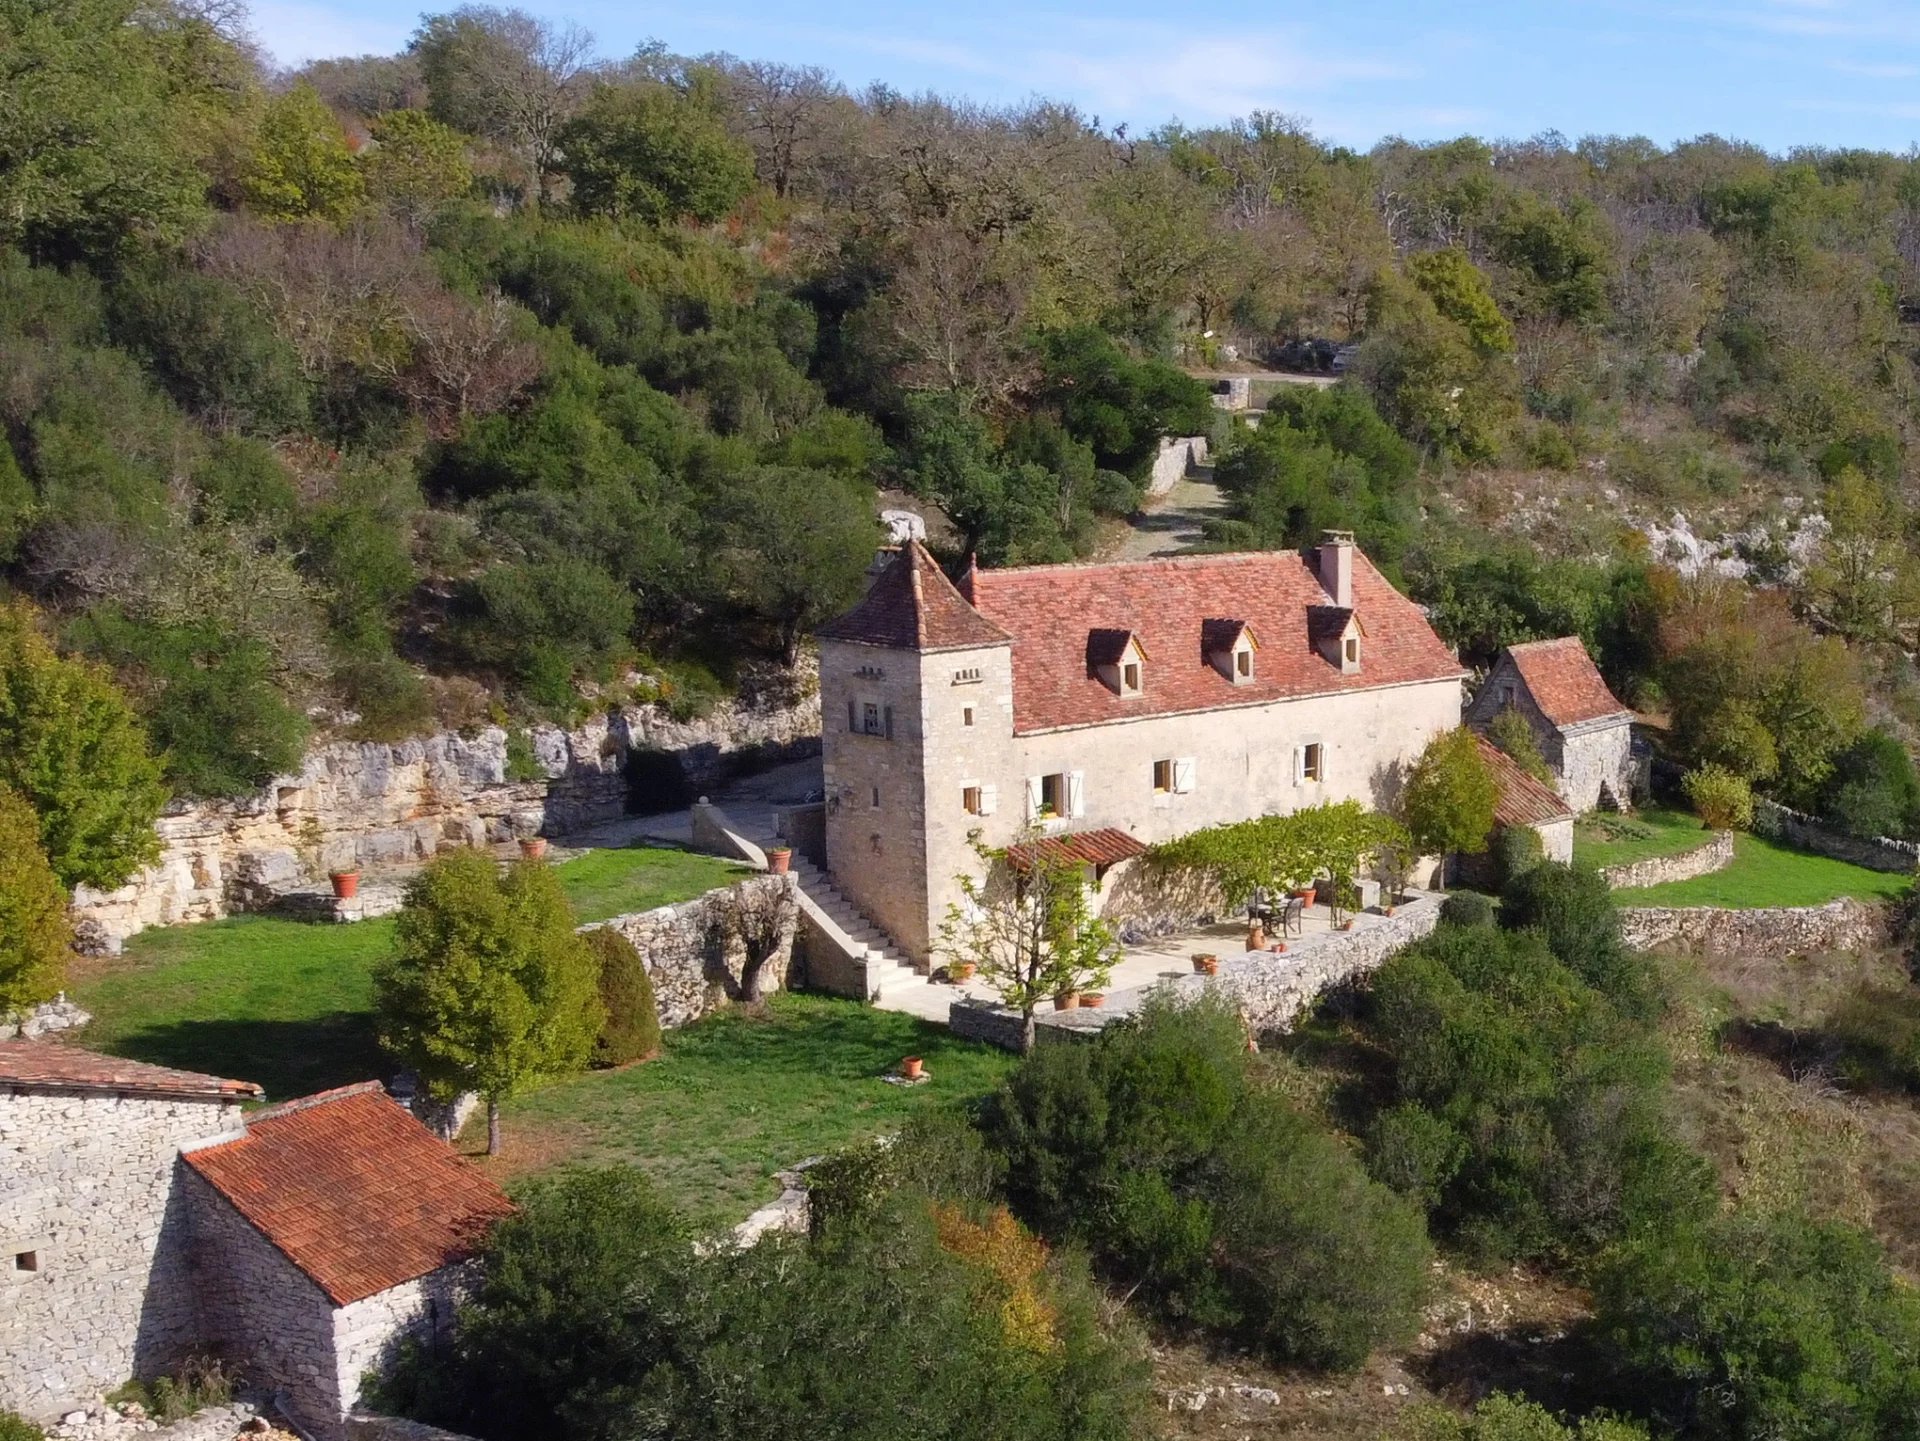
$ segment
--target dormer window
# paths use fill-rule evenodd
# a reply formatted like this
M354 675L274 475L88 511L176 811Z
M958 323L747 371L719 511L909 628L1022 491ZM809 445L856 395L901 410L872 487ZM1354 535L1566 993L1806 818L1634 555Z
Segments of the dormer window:
M1087 655L1090 673L1098 678L1116 695L1124 698L1140 696L1144 690L1144 666L1149 657L1138 637L1129 630L1101 629L1090 632Z
M1366 631L1357 614L1348 607L1320 605L1309 607L1308 614L1309 637L1316 651L1343 674L1358 674L1362 669L1361 653Z
M1344 642L1344 661L1346 666L1357 671L1359 664L1359 639L1354 636L1348 636Z
M1254 675L1254 651L1259 647L1250 628L1244 621L1230 619L1211 619L1202 622L1202 647L1207 663L1232 684L1238 685L1250 682Z

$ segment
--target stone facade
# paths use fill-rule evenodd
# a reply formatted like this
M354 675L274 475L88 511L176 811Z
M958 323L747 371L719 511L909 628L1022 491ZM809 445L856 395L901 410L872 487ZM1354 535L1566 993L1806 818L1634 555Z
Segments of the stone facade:
M50 1419L69 1403L110 1389L133 1375L162 1371L198 1344L198 1320L184 1242L189 1225L176 1182L181 1146L231 1131L241 1120L238 1101L0 1088L0 1272L0 1407Z
M1543 758L1556 777L1556 788L1570 807L1580 814L1598 808L1608 799L1626 803L1643 788L1632 746L1632 716L1626 711L1568 725L1558 724L1545 713L1510 654L1504 651L1466 709L1466 724L1483 731L1503 709L1513 709L1527 721Z
M162 858L127 885L108 894L81 887L74 896L74 919L85 949L115 952L127 937L149 926L205 920L268 906L281 891L323 881L329 869L389 867L417 863L448 847L504 841L524 832L561 833L619 816L627 803L626 758L636 750L673 753L693 787L710 785L748 758L791 758L812 753L819 744L818 694L808 685L801 695L729 707L707 718L679 723L653 705L609 710L573 730L537 726L528 735L542 780L515 783L506 778L508 732L491 726L469 736L447 733L391 744L334 743L311 750L299 774L280 778L257 794L234 802L176 804L158 823Z
M1759 797L1754 800L1754 832L1782 843L1878 871L1900 874L1920 871L1920 845L1885 837L1863 838L1849 835L1819 822L1816 818Z
M1025 734L1014 733L1011 654L1005 646L917 653L823 640L821 647L828 860L835 882L914 959L927 959L946 908L962 899L954 876L979 869L967 839L976 829L989 846L1008 845L1026 828L1029 777L1077 775L1079 813L1045 823L1050 831L1116 827L1150 845L1206 826L1348 798L1383 807L1396 794L1402 767L1434 735L1459 723L1460 685L1449 679ZM1295 748L1313 743L1324 747L1321 779L1295 779ZM1185 760L1183 793L1155 788L1155 762ZM876 734L863 729L870 706L882 717ZM987 815L967 811L969 793L982 796Z
M742 999L745 951L737 936L722 945L717 938L717 921L736 895L745 905L773 904L779 908L780 939L758 980L760 995L791 985L797 913L791 876L757 876L694 900L616 918L581 929L615 929L633 943L646 962L662 1026L671 1029L699 1018L716 1005Z
M1716 832L1707 843L1676 855L1655 857L1604 868L1600 873L1611 889L1640 888L1690 879L1724 869L1734 858L1734 838L1732 832Z
M1724 955L1771 954L1795 955L1859 949L1884 943L1889 934L1889 918L1885 907L1842 898L1819 907L1739 909L1699 908L1622 908L1622 932L1629 946L1645 949L1665 946L1685 951Z

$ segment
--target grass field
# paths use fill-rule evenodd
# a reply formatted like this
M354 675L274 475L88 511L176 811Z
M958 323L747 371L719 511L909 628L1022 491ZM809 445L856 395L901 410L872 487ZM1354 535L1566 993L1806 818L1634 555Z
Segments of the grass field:
M237 917L200 925L151 930L130 940L124 956L76 967L69 993L96 1018L80 1038L86 1046L129 1058L260 1082L274 1100L387 1073L373 1035L371 965L392 945L391 919L330 926L260 917ZM632 848L595 851L556 868L583 922L690 898L744 873L741 867L714 858L671 850Z
M1686 852L1706 843L1711 838L1697 817L1685 812L1650 808L1630 817L1596 812L1582 817L1575 823L1574 861L1602 868Z
M996 1085L1015 1059L1002 1051L954 1038L947 1030L905 1015L820 996L783 994L750 1011L727 1011L667 1034L659 1059L619 1070L594 1072L540 1088L508 1103L503 1113L504 1153L496 1165L509 1177L567 1162L634 1165L656 1180L674 1202L703 1224L733 1223L776 1194L772 1171L853 1141L891 1130L917 1109L979 1097ZM911 1088L881 1079L909 1054L921 1056L932 1080ZM484 1113L461 1140L468 1152L485 1151Z
M1912 876L1877 872L1826 857L1781 846L1754 835L1736 836L1734 863L1720 871L1684 881L1613 892L1616 902L1624 906L1712 906L1733 909L1815 906L1843 897L1877 901L1905 894L1912 885Z

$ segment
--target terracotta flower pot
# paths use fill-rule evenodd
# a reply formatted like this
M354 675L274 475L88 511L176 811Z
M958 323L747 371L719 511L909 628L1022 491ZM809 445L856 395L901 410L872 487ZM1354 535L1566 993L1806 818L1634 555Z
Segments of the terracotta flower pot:
M1339 929L1344 932L1353 930L1354 926L1354 922L1352 918L1344 919L1340 924Z
M774 847L767 852L768 866L771 874L787 874L790 867L792 852L788 847Z
M1300 900L1305 908L1315 904L1317 896L1316 887L1309 886L1297 889L1293 893L1294 897Z
M949 965L948 970L949 980L955 984L962 984L972 979L976 972L976 964L971 962L957 962Z
M1392 904L1388 904L1382 907L1382 914L1388 917L1394 916L1396 912L1396 906Z
M923 1058L916 1056L903 1058L901 1065L901 1073L907 1081L916 1081L922 1078L924 1071L924 1065Z
M523 858L537 861L546 855L549 843L545 837L532 836L520 838L518 845Z
M1079 1001L1080 1008L1087 1008L1096 1009L1103 1007L1105 998L1103 993L1095 992L1081 994Z
M1053 1004L1056 1011L1062 1011L1079 1008L1081 1002L1081 997L1077 992L1067 991L1054 994Z
M1269 950L1271 954L1278 955L1286 953L1287 949L1287 944L1283 941L1279 941L1271 944Z
M1201 954L1191 957L1195 973L1211 976L1217 975L1219 963L1217 956L1209 954Z
M1246 945L1247 951L1259 951L1266 949L1266 935L1263 926L1256 924L1250 928Z
M356 898L360 876L357 870L331 872L329 877L334 896L338 899L346 900Z

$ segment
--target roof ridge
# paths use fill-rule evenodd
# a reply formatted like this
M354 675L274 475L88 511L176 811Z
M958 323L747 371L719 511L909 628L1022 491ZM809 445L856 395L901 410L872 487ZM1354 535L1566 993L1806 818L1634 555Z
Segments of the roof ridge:
M291 1099L261 1108L248 1117L249 1124L255 1124L350 1097L377 1091L383 1095L387 1094L384 1084L377 1080L367 1080Z
M1152 556L1128 560L1082 561L1030 564L1013 566L975 567L970 572L976 576L993 577L1048 572L1144 569L1149 568L1194 568L1235 563L1248 563L1280 557L1291 557L1305 566L1304 553L1293 548L1283 547L1272 550L1207 552L1165 556Z

